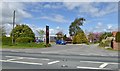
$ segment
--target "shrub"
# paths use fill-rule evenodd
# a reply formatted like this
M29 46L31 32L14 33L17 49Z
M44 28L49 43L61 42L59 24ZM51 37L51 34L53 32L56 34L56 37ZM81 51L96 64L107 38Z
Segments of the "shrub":
M10 37L4 37L6 36L2 37L2 45L11 45L12 43L12 38Z
M108 46L109 48L111 41L107 40L105 41L100 42L99 46L103 47L107 47Z
M76 33L78 34L74 36L73 39L73 44L79 44L83 43L88 44L88 41L84 33Z
M43 46L47 47L51 47L51 44L46 45L46 44Z
M23 24L21 25L16 25L16 26L11 32L11 37L13 32L14 34L14 40L15 40L20 37L26 37L35 38L35 35L31 28L28 26Z
M34 39L29 37L18 37L16 40L17 43L29 43L34 41Z
M116 37L116 42L120 42L120 32L117 32Z

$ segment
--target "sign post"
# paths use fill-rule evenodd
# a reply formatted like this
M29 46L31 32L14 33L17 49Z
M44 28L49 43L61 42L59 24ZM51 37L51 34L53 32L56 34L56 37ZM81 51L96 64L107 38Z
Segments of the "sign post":
M49 26L46 26L46 46L48 46L49 42Z

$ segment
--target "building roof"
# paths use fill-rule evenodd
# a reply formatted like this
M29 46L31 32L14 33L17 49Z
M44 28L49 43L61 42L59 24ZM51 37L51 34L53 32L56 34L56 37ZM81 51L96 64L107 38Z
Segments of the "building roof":
M116 36L117 32L118 31L114 31L112 32L113 36Z

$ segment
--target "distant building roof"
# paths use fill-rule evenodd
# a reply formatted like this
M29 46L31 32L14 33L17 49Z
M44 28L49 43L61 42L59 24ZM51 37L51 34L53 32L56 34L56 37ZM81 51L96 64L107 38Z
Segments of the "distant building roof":
M55 34L57 35L63 35L63 33L62 32L58 32L58 33Z
M112 32L113 36L116 36L117 32L118 31L114 31Z

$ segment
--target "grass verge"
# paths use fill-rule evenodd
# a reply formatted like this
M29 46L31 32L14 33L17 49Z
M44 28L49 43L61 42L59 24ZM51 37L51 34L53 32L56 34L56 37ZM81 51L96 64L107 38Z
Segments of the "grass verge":
M34 43L18 43L6 45L2 45L2 48L19 48L17 49L21 48L25 48L23 49L28 48L44 48L45 47L45 43L38 43L40 44L36 43L32 42Z

